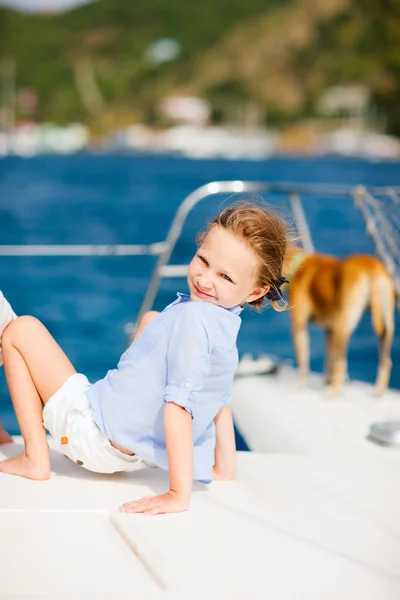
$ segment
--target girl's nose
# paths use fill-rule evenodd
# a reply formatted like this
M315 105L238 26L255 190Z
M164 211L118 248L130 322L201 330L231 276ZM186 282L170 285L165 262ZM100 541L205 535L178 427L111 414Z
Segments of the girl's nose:
M201 288L201 290L206 292L212 288L212 282L210 277L208 276L201 276L199 280L199 285Z

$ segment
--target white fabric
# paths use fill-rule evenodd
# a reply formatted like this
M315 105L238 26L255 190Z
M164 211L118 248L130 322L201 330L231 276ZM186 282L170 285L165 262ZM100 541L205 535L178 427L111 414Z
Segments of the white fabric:
M54 440L59 451L85 469L100 473L112 473L122 471L134 471L153 465L148 465L137 456L126 455L113 447L94 422L94 414L85 393L91 385L86 376L77 373L71 376L64 384L48 401L43 410L43 419L44 425Z
M12 309L9 303L5 298L0 290L0 366L4 365L3 364L3 357L1 347L1 337L6 326L13 320L17 318L17 316Z

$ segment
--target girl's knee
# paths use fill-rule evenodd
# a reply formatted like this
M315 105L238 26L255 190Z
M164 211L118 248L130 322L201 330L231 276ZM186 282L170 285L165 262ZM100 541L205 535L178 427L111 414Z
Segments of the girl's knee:
M148 311L148 312L144 314L140 322L141 325L146 326L150 324L160 313L159 311Z
M149 311L143 315L138 324L136 332L133 337L132 341L134 341L139 337L140 337L143 332L146 328L160 313L157 311Z
M34 317L30 316L20 316L13 320L5 329L2 335L1 340L1 345L13 344L16 340L22 336L26 337L31 332L37 331L38 327L41 327L42 325L40 321Z

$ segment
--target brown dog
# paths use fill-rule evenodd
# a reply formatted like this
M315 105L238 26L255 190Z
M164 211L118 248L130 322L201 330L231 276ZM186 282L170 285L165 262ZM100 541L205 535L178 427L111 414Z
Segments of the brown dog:
M293 336L297 363L299 371L299 384L305 385L309 370L309 342L307 324L312 321L326 330L326 381L330 387L328 395L335 395L343 384L347 370L347 348L350 337L359 322L364 311L370 306L371 310L373 328L379 339L380 356L376 382L375 393L380 396L386 389L389 381L392 363L390 355L394 331L395 291L392 280L384 265L375 257L368 255L353 255L341 260L331 256L319 254L305 255L301 249L292 247L288 252L283 273L289 282L289 302L291 311Z

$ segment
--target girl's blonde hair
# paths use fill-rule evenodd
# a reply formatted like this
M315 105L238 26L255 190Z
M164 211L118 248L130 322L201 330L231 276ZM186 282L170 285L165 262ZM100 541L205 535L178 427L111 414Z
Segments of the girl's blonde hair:
M285 309L288 305L281 295L280 286L280 280L282 276L282 268L289 240L287 228L283 220L270 209L252 202L238 201L228 206L217 215L213 221L209 223L206 231L199 234L196 241L200 245L212 227L218 225L245 243L259 259L259 269L257 275L257 285L262 286L269 285L272 291L259 299L248 303L258 309L262 307L268 295L276 298L269 301L275 310L280 311Z

